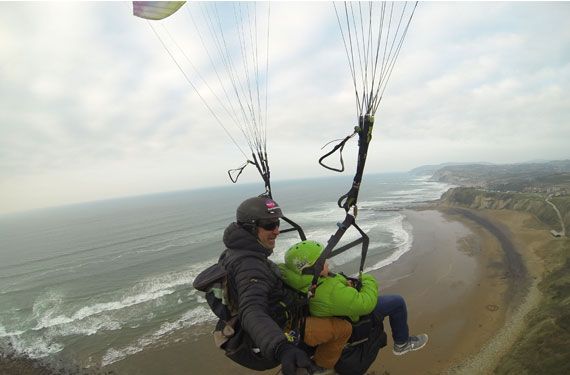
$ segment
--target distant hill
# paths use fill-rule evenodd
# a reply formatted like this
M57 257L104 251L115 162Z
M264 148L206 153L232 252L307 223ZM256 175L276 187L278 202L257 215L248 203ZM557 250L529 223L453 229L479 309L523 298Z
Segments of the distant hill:
M478 165L493 165L492 163L478 162L470 162L466 163L445 163L434 165L426 165L415 168L408 172L415 175L423 175L421 176L429 175L433 175L437 171L445 167L452 166Z
M434 171L432 175L433 180L466 187L474 187L497 191L504 191L525 192L570 194L570 160L560 160L541 163L495 164L476 164L444 165ZM415 169L427 171L435 166L426 166Z
M448 191L441 197L440 202L450 205L458 205L476 209L510 209L530 212L537 216L540 220L554 229L560 230L563 226L566 232L570 234L570 160L561 160L542 163L528 163L497 165L482 164L466 165L449 165L441 167L434 172L432 179L436 181L444 182L459 186ZM557 216L557 209L561 218Z

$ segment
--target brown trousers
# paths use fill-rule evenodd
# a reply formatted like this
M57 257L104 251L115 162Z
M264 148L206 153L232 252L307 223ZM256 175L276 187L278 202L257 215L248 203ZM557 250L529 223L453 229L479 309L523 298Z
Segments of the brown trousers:
M334 367L341 355L343 349L352 333L352 326L348 321L338 318L329 317L323 318L308 316L305 321L304 342L310 346L317 347L314 357L314 361L318 366L329 369Z

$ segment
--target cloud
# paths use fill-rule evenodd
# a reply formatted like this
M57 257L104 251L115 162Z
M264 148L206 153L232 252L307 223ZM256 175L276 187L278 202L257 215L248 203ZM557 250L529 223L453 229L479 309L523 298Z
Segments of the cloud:
M80 201L227 183L226 170L239 166L245 158L186 80L145 21L132 16L127 2L24 3L0 3L0 62L0 185L2 210L9 211ZM426 2L420 4L379 110L367 168L370 172L404 170L423 164L451 161L517 162L531 159L568 158L567 141L569 137L570 29L565 27L570 11L565 3ZM334 11L330 3L271 2L268 114L268 141L273 177L279 179L331 174L317 165L324 143L348 135L356 123L354 91ZM167 30L156 27L172 50L177 51L168 33L174 37L209 84L217 82L208 57L201 48L200 35L210 46L214 43L207 35L194 32L189 14L195 7L178 12ZM243 150L247 150L244 139L178 50L177 59L185 63L186 73ZM344 150L348 170L354 168L356 141ZM243 175L243 181L259 181L254 169Z

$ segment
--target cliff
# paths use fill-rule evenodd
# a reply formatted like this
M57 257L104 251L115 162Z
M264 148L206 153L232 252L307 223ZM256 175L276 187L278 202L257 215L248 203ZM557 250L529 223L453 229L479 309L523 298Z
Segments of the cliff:
M570 196L566 196L550 197L550 201L556 208L547 202L545 196L539 194L525 193L489 191L470 187L460 187L450 189L440 197L440 203L445 205L466 207L474 209L508 209L528 212L534 215L543 223L551 229L558 231L562 231L562 225L564 225L566 234L570 233ZM559 211L562 218L563 224L561 223L556 209Z

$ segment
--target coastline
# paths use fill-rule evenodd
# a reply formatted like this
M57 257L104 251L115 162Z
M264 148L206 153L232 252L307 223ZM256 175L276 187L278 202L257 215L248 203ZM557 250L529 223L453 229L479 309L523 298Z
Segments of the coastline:
M539 303L541 295L536 287L545 269L543 260L537 255L551 240L547 230L542 228L530 214L505 210L470 210L439 206L430 208L402 211L413 228L413 247L390 266L371 272L378 278L381 292L385 294L397 293L404 296L408 305L408 317L411 334L426 333L431 337L425 349L396 357L392 352L392 342L388 319L384 323L388 338L388 346L382 349L368 374L391 374L412 373L416 374L463 373L490 373L515 341L524 327L524 316ZM211 335L212 324L206 324L178 333L164 342L97 370L86 370L85 373L126 374L226 374L247 374L256 373L232 362L214 346ZM265 374L278 374L278 368L258 373ZM0 373L6 368L0 358ZM35 373L50 374L41 370Z

